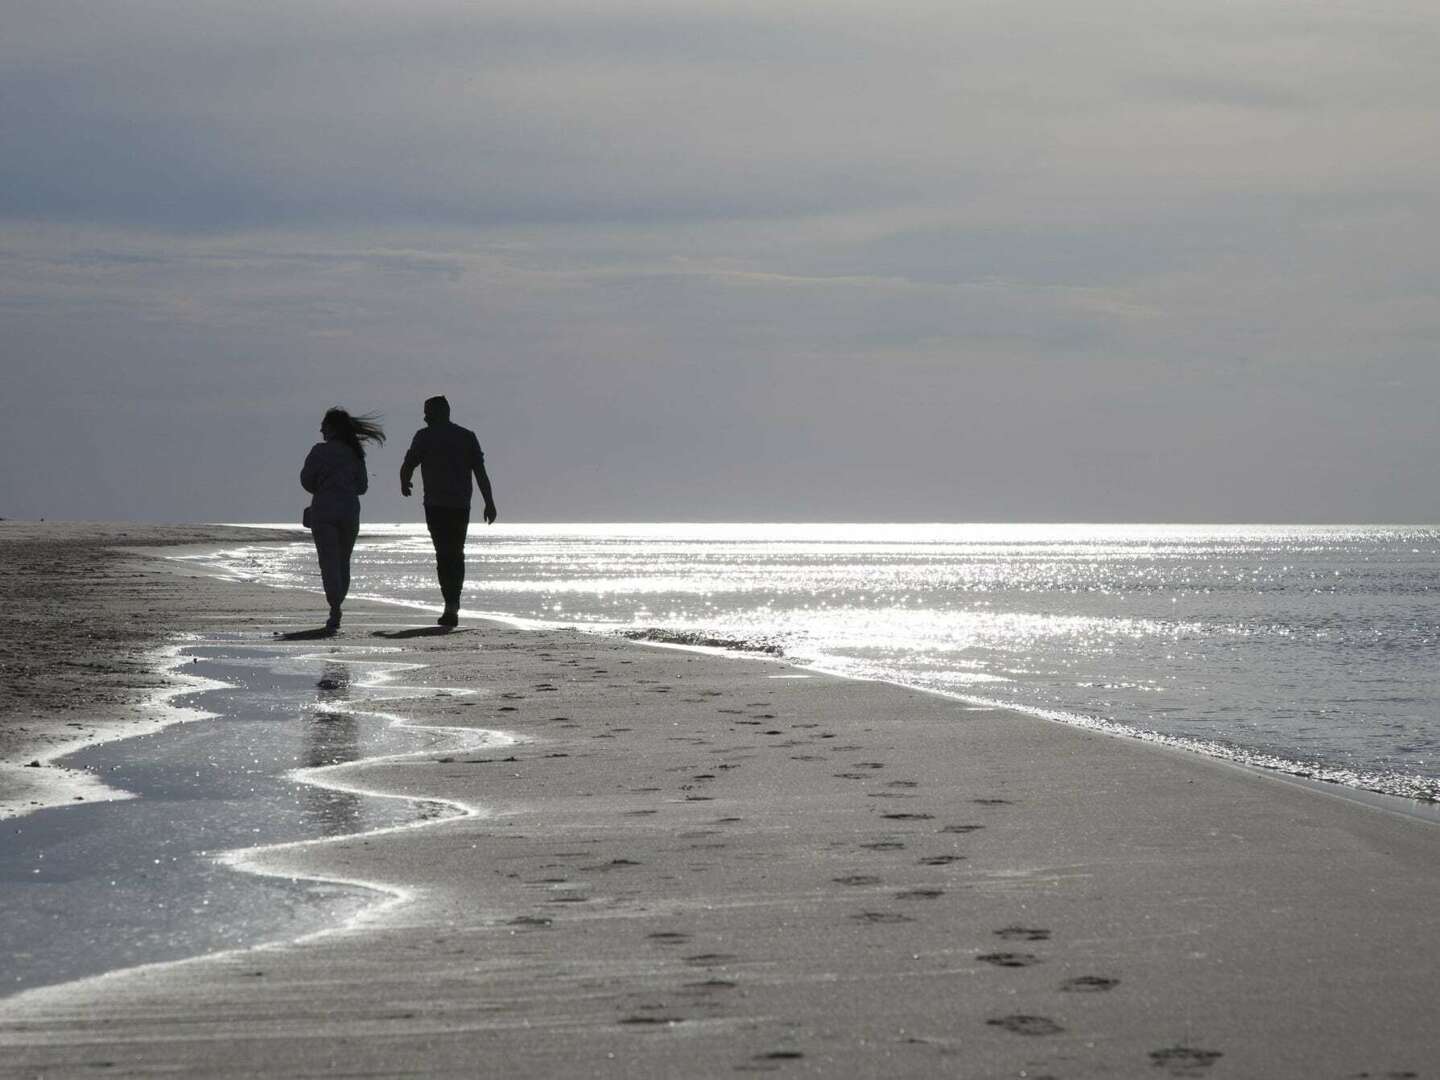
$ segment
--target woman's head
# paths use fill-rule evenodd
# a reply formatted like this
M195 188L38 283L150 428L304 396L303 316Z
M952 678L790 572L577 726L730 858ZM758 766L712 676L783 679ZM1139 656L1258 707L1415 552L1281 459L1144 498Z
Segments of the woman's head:
M322 420L321 431L327 441L336 440L346 443L363 461L365 455L363 442L385 443L385 435L376 414L353 416L345 409L333 406L325 414Z

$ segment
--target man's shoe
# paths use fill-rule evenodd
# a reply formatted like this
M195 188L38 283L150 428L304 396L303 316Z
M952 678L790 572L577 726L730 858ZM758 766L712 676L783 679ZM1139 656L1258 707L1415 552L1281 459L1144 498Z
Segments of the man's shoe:
M437 620L438 625L449 627L454 627L458 625L458 609L447 606L442 614Z
M332 632L338 631L341 623L341 610L337 607L331 609L329 617L325 625L325 629Z

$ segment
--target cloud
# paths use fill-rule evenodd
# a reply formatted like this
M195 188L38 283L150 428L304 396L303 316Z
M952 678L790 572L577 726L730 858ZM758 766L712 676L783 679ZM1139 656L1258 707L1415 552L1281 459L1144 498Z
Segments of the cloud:
M1373 123L1364 100L1341 96L1357 79L1341 64L1355 48L1324 37L1334 22L1356 33L1353 22L1262 4L1277 25L1255 38L1222 34L1235 19L1219 11L1204 20L1184 5L1149 5L1141 18L1124 2L1089 4L1082 19L1058 4L952 6L910 2L880 13L825 4L414 4L321 2L103 5L58 0L19 4L10 19L0 85L10 119L0 137L0 215L194 229L369 223L487 226L529 222L671 222L834 214L905 205L956 205L1011 189L1050 191L1059 176L1093 187L1190 170L1190 183L1235 183L1258 165L1241 151L1290 138L1289 114L1323 112L1319 124L1340 123L1375 155L1405 134ZM1371 28L1363 61L1371 93L1424 90L1392 55L1401 45ZM1291 145L1273 182L1281 186L1314 161ZM1334 152L1320 139L1301 139L1315 155ZM1195 108L1217 104L1225 115L1209 118Z
M327 404L382 409L403 430L424 393L443 388L480 427L507 505L520 517L847 517L1137 517L1414 516L1402 490L1425 484L1437 379L1437 78L1430 6L1407 0L1373 12L1262 0L1240 10L1178 0L992 3L489 3L298 0L216 4L18 0L0 44L0 335L14 392L0 407L0 453L61 463L74 482L55 487L22 468L0 478L0 514L290 518L294 467ZM409 508L377 482L371 516L403 516Z

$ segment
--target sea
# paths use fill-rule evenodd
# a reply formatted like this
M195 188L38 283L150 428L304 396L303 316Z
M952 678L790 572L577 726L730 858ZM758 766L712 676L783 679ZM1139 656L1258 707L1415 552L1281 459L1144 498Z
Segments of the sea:
M535 627L566 627L660 643L772 656L802 667L898 684L1264 768L1399 798L1436 803L1440 791L1440 529L1416 526L859 524L476 524L469 536L463 614ZM354 554L351 595L438 612L432 548L422 524L366 524ZM234 545L211 560L237 576L278 586L320 590L312 545Z

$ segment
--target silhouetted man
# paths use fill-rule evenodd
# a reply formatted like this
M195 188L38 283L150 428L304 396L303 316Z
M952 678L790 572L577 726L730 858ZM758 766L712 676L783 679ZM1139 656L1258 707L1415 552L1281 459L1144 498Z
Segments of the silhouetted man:
M401 492L410 497L412 475L417 466L421 469L426 522L436 553L437 574L446 609L437 621L441 626L457 626L460 597L465 574L464 549L469 522L473 478L484 499L484 519L488 525L498 517L482 452L475 433L450 421L450 405L444 396L434 396L423 402L426 427L416 432L400 470Z

